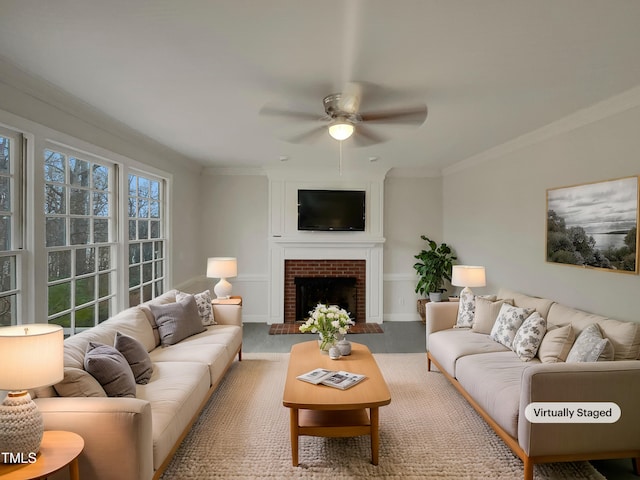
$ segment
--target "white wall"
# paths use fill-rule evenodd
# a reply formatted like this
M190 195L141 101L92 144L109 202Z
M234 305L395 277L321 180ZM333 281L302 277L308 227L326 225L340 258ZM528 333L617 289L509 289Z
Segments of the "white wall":
M612 114L596 116L598 108L590 112L596 119L590 123L580 119L581 126L571 129L569 121L557 122L558 133L541 135L540 142L525 142L521 148L515 149L447 174L444 179L444 237L459 253L460 263L486 265L488 286L477 291L495 292L498 287L504 286L533 295L543 296L573 307L624 320L640 321L640 276L547 263L545 257L546 189L640 174L640 136L637 129L640 124L640 107L631 108L620 107Z

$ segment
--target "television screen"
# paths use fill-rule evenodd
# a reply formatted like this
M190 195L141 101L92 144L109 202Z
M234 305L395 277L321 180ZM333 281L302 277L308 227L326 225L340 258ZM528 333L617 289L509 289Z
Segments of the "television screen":
M365 191L339 190L298 190L298 230L327 231L365 231Z

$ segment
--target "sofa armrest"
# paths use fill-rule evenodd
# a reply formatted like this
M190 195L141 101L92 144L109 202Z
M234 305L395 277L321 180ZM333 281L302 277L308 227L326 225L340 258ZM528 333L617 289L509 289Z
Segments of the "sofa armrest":
M150 480L153 476L153 449L151 408L148 401L132 398L53 397L34 399L43 416L45 429L71 431L80 435L85 440L85 447L79 458L80 477L96 480ZM50 478L61 479L67 478L67 469L63 469L59 474Z
M450 329L456 324L459 302L427 302L425 308L426 338L426 348L428 352L429 335L438 331Z
M518 441L520 445L529 456L560 455L578 455L594 453L640 451L640 410L637 405L640 394L640 361L610 361L606 362L572 363L554 363L533 365L523 371L521 389L518 428ZM525 409L530 402L613 402L621 408L621 417L616 423L530 423L525 416Z
M213 304L214 319L217 324L226 325L236 325L242 327L242 305Z

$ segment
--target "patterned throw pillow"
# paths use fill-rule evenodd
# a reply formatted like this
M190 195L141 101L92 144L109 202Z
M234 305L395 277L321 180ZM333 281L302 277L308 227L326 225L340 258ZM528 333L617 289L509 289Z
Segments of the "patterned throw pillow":
M600 329L597 324L591 324L582 331L578 336L566 359L566 363L591 362L595 362L599 360L613 360L613 347L610 341L602 336Z
M456 324L456 328L469 328L473 325L475 314L476 297L470 289L466 292L463 290L459 299L458 314ZM492 301L496 300L496 295L485 295L477 298L483 298Z
M507 304L503 304L490 334L490 338L497 342L502 344L508 348L513 349L513 340L519 328L524 322L534 311L534 309L523 308L512 306Z
M513 350L522 361L530 361L535 357L546 331L546 321L536 310L526 319L518 330L513 340Z
M203 325L207 326L216 324L213 312L211 295L209 289L193 295L196 301L199 314L202 320ZM176 292L176 301L180 301L191 295L184 292Z

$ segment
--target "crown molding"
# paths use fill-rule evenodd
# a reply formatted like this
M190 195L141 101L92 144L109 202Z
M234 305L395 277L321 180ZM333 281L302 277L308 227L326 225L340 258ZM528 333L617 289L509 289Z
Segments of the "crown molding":
M267 174L262 167L206 167L202 169L202 175L219 176L266 176Z
M507 142L470 157L442 170L443 177L486 162L524 148L607 118L636 107L640 106L640 85L620 94L575 112L574 113L531 132L527 133Z

